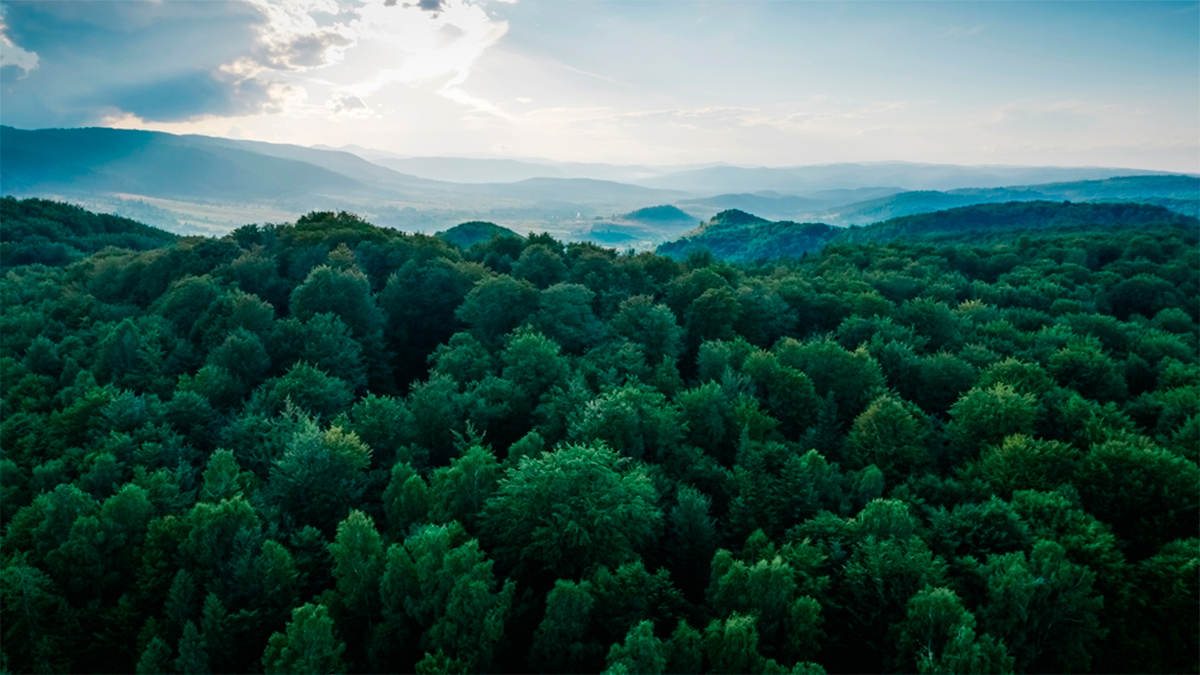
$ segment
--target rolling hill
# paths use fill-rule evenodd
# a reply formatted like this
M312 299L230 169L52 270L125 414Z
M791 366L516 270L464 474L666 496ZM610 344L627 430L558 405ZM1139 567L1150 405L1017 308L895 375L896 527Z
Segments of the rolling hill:
M1146 203L1163 206L1187 215L1195 215L1200 204L1200 178L1180 175L1148 175L1144 176L1122 176L1099 180L1078 181L995 188L971 188L948 191L910 191L841 206L827 211L810 214L814 219L838 225L865 225L893 218L977 204L1019 201L1126 202Z
M657 252L680 260L693 251L707 250L719 258L735 262L750 262L775 258L796 257L819 250L832 243L884 242L911 237L977 241L1000 235L1011 236L1013 232L1092 227L1167 225L1200 228L1200 220L1154 205L1131 203L1079 203L1036 201L1014 201L1005 203L979 204L896 218L863 227L839 228L820 223L797 223L789 221L771 221L737 210L723 212L682 238L659 246Z

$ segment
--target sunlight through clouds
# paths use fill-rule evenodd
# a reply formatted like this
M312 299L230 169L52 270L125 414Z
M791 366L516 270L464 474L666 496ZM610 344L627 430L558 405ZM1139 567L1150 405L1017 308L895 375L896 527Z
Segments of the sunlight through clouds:
M609 2L586 0L235 0L216 2L104 2L1 0L0 55L5 123L25 127L111 125L173 132L225 135L235 128L246 138L298 144L361 145L401 154L539 157L556 160L643 163L722 161L759 164L906 159L915 161L1104 164L1140 156L1135 165L1195 170L1200 137L1194 109L1200 86L1195 25L1198 4L1000 3Z

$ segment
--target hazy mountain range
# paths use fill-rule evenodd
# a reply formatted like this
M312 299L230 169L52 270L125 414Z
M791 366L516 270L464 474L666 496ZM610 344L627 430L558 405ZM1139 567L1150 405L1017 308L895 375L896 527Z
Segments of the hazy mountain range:
M489 221L520 232L547 231L564 239L588 239L613 246L644 248L675 238L721 211L739 209L773 220L811 221L837 225L866 224L894 217L980 203L1043 200L1099 201L1116 200L1151 203L1194 215L1200 202L1200 178L1116 168L983 167L890 162L771 168L701 165L671 167L572 163L488 158L410 158L354 146L337 149L105 128L21 130L5 126L0 127L0 192L6 195L58 198L137 219L179 233L219 233L248 222L281 222L313 210L353 210L376 223L411 231L440 231L466 221ZM646 208L669 205L674 208L647 215Z

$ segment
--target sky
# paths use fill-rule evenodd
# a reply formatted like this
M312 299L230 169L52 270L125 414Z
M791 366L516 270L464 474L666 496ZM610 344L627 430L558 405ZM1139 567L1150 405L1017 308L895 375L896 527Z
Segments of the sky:
M356 145L408 156L503 157L652 165L722 162L750 166L787 166L866 161L1113 167L1200 172L1200 2L803 2L784 0L199 0L39 0L31 3L0 0L0 123L23 128L110 126L310 145Z

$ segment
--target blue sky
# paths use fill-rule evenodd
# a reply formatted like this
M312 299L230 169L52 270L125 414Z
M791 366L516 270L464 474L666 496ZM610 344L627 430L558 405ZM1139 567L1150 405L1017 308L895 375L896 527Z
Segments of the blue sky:
M1200 172L1200 5L1195 2L887 2L532 0L252 0L59 2L0 2L0 122L24 128L95 125L151 129L304 144L356 144L406 155L540 157L565 161L666 164L721 162L770 166L892 160L970 164L1099 165Z

